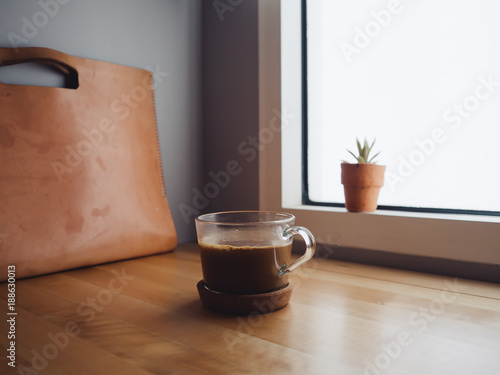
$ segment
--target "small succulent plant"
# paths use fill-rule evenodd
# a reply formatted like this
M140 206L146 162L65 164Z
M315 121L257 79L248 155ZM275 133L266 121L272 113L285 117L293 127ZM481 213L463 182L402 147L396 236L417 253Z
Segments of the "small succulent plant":
M354 156L358 163L369 163L373 164L377 163L373 161L375 157L376 157L381 153L379 152L375 154L375 155L370 158L370 153L372 150L373 146L375 142L375 138L373 141L371 145L369 145L365 137L364 143L362 148L361 144L357 138L356 137L357 146L359 154L359 156L357 156L352 152L349 150L347 150L350 154Z

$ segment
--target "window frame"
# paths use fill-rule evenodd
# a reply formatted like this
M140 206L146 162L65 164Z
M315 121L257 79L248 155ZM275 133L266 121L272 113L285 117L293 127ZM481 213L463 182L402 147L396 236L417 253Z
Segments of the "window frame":
M356 248L401 254L423 256L469 262L500 265L500 217L496 216L421 212L411 212L379 210L373 213L349 213L343 207L317 206L303 203L303 156L302 99L301 64L300 37L300 16L301 0L259 0L259 136L274 128L277 118L281 118L281 129L278 136L264 142L259 152L259 206L261 210L286 211L295 215L297 224L307 227L314 233L318 242L345 248Z

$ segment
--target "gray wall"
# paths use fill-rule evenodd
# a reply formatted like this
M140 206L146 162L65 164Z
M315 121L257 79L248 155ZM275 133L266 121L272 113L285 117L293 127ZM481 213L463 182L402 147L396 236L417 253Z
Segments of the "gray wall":
M258 157L248 137L257 137L259 128L258 83L258 9L256 0L233 0L224 2L226 6L216 7L214 1L202 1L202 59L203 103L204 157L204 166L205 188L214 181L213 175L226 170L228 162L234 161L238 164L240 173L231 177L229 185L219 188L220 192L210 200L204 211L259 209L259 172Z
M101 60L142 68L159 66L160 71L170 73L155 89L157 118L168 198L180 242L195 240L194 222L184 220L179 209L180 203L192 201L192 189L203 185L201 110L200 42L201 22L201 0L58 0L64 5L47 0L43 3L59 4L58 9L53 6L44 13L48 13L46 25L42 15L36 32L27 30L23 33L24 17L32 22L37 13L43 11L37 1L19 0L0 0L0 47L11 47L8 36L11 32L25 39L19 46L37 46L53 48L72 55Z

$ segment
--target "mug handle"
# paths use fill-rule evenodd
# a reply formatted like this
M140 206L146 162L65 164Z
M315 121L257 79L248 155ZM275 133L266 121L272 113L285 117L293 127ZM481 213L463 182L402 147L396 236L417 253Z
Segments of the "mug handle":
M287 226L283 233L283 237L286 239L290 238L293 235L301 235L305 241L306 249L304 254L297 260L288 266L285 264L281 267L279 272L279 276L282 276L293 271L297 268L305 263L311 259L314 255L316 246L316 242L314 237L310 231L304 227L298 226L289 227Z

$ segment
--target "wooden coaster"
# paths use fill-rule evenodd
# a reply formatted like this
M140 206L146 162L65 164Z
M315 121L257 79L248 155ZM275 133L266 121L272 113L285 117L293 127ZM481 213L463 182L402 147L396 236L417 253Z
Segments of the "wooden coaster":
M207 288L203 280L200 280L197 285L197 288L202 302L205 307L213 311L240 315L244 315L260 313L269 313L280 309L286 306L290 299L293 288L293 283L291 280L288 285L281 289L267 293L244 295L224 293L213 291Z

